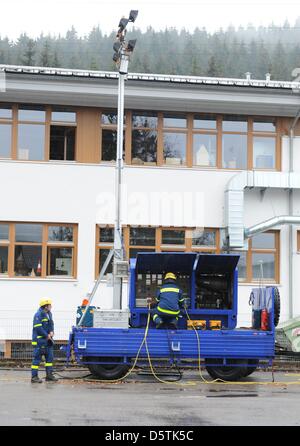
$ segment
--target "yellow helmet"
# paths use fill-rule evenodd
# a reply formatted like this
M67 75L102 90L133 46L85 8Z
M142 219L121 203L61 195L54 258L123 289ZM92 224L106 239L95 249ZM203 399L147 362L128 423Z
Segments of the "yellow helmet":
M45 298L41 299L39 306L40 304L40 307L47 305L52 305L52 300L48 298Z
M164 278L165 280L167 279L171 279L175 280L177 279L175 274L171 272L170 272L166 273L166 274Z

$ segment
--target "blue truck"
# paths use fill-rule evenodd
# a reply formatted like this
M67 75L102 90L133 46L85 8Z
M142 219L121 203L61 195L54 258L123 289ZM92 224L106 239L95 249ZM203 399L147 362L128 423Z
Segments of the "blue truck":
M88 326L83 322L82 326L73 326L70 335L68 349L68 360L72 352L77 363L87 366L95 377L105 380L119 379L126 375L139 352L139 365L147 364L148 354L144 344L140 350L147 326L147 342L149 354L155 366L167 362L170 366L183 367L198 367L200 360L211 377L231 381L238 380L254 372L256 368L270 366L275 355L275 325L278 321L280 304L278 291L276 287L269 288L271 298L267 308L267 326L263 329L259 326L237 328L238 300L238 273L237 266L240 256L233 254L211 254L192 252L164 252L160 253L140 252L135 259L130 259L130 268L128 281L129 289L129 305L128 320L125 326ZM186 308L179 319L178 329L170 328L156 329L152 320L148 318L149 310L146 297L154 297L161 284L165 273L170 271L177 275L178 283L184 294Z

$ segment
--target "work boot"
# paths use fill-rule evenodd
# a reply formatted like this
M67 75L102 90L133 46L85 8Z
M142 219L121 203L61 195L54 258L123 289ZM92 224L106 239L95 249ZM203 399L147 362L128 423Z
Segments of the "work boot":
M37 376L33 376L31 379L31 383L42 383L42 380Z
M58 381L58 377L57 379L52 373L47 375L46 376L45 380L48 381L56 382Z
M164 323L165 322L161 321L157 323L156 327L157 329L161 329L163 327Z

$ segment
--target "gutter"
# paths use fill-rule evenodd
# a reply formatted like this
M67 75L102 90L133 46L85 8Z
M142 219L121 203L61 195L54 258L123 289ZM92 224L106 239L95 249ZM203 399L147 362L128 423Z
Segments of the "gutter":
M128 73L127 80L145 81L152 82L152 81L169 83L198 84L209 85L247 87L257 88L278 89L294 90L300 88L300 82L294 81L286 81L270 80L270 78L263 79L239 78L207 77L201 76L191 76L164 74L145 73ZM74 69L51 67L30 66L14 65L0 64L0 72L38 75L49 75L70 77L91 78L103 78L118 79L118 72L110 71L89 70L79 69Z

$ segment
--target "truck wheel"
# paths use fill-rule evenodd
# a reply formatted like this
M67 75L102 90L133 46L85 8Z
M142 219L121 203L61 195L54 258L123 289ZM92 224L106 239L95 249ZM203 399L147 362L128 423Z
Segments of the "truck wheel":
M245 376L246 371L248 362L247 360L231 360L230 363L232 364L237 363L241 364L245 364L245 365L230 367L230 365L226 366L222 365L223 366L206 366L206 369L210 376L215 379L220 379L226 381L236 381ZM219 359L206 359L205 362L208 363L218 363L223 364L223 361Z
M253 365L250 367L246 367L246 370L244 375L242 376L245 377L249 376L254 372L255 372L257 368L256 366L256 364L257 366L259 361L255 359L249 359L248 361L248 365ZM255 368L254 366L255 364Z
M119 379L126 375L127 371L129 370L129 366L121 362L121 358L96 357L98 358L92 358L96 361L114 362L117 364L88 364L88 367L91 373L97 378L104 380L114 380Z
M274 289L274 323L275 327L278 325L280 317L280 306L281 308L280 301L280 295L279 291L277 287L273 287Z

